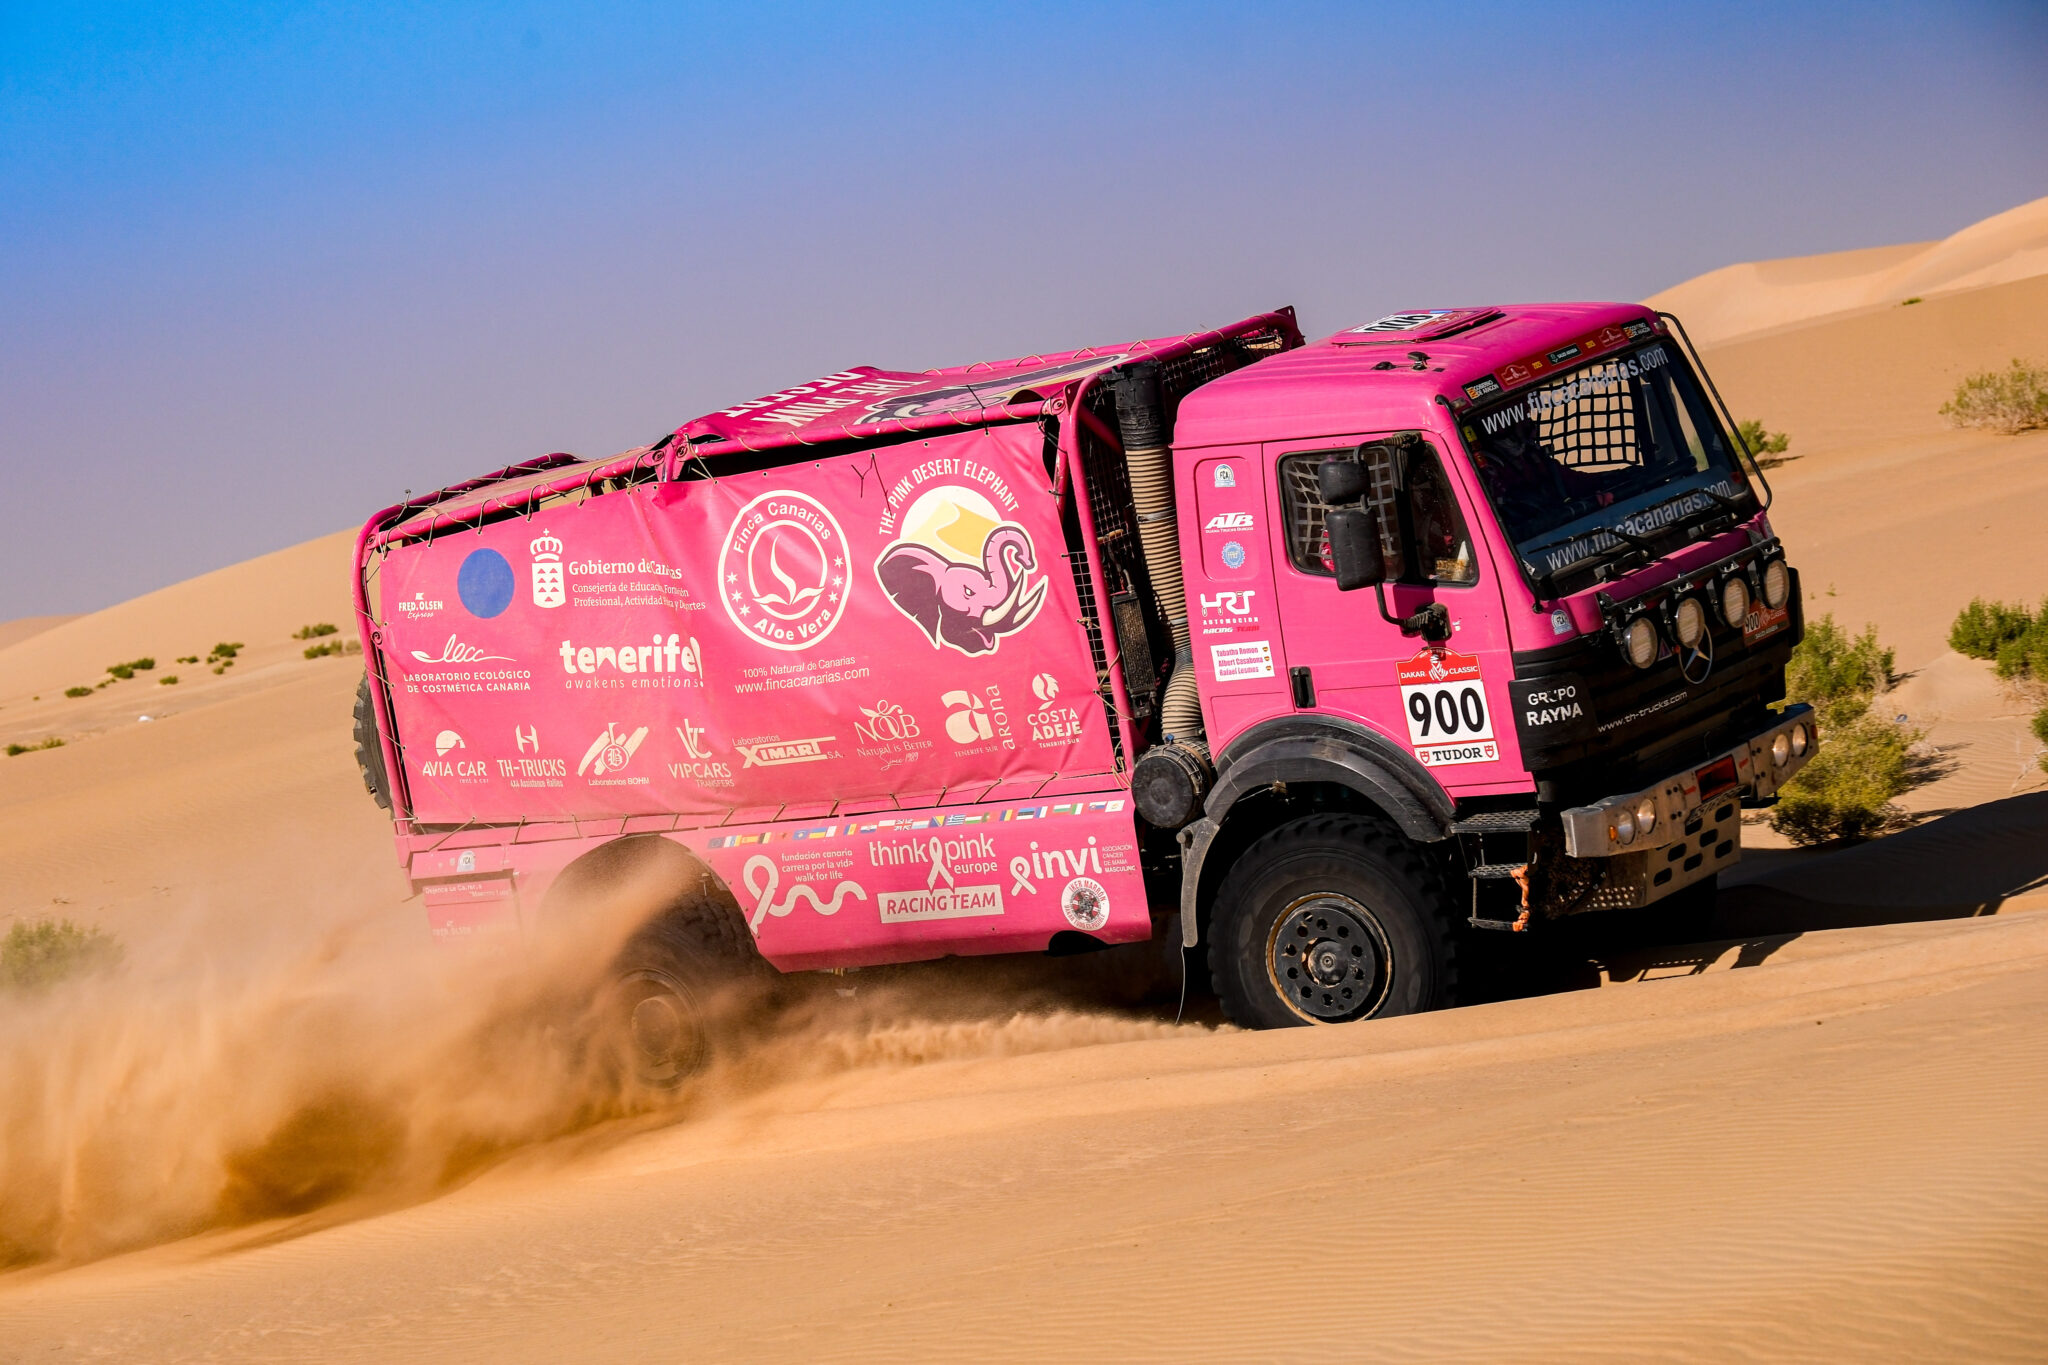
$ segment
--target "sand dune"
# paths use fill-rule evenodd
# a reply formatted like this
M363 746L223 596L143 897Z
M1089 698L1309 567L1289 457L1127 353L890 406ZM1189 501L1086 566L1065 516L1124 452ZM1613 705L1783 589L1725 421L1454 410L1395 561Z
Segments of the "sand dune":
M0 623L0 651L51 628L61 625L76 618L68 615L47 615L21 618Z
M1700 333L1718 306L1751 333L1706 355L1733 407L1794 435L1772 513L1818 611L1879 626L1910 676L1885 702L1928 730L1950 771L1908 802L1953 813L1860 850L1755 853L1729 881L1709 942L1665 947L1595 929L1535 947L1511 978L1534 996L1346 1029L1246 1035L1138 996L1110 955L1023 967L953 965L834 979L770 1019L684 1108L620 1114L588 1091L531 1005L531 963L436 956L348 752L356 658L303 659L297 626L347 619L347 535L330 536L0 645L0 738L66 737L66 747L0 761L0 921L55 912L111 928L130 946L129 974L30 1006L0 1000L0 1243L41 1262L0 1275L0 1362L96 1354L139 1359L832 1359L1431 1360L2040 1359L2048 1324L2048 913L2048 803L2020 697L1944 646L1948 621L1969 596L2048 594L2048 439L1952 432L1932 413L1961 371L2048 352L2048 279L2021 276L2038 203L1941 243L1731 269L1685 313ZM140 676L71 701L60 693L143 653L182 678L173 688ZM247 645L224 675L167 664L220 639ZM1912 307L1837 302L1882 276L1926 296Z
M1801 324L1832 314L1874 309L2048 274L2048 198L2042 198L1975 223L1940 241L1732 265L1706 273L1652 296L1650 305L1679 314L1700 345L1715 344L1764 330Z

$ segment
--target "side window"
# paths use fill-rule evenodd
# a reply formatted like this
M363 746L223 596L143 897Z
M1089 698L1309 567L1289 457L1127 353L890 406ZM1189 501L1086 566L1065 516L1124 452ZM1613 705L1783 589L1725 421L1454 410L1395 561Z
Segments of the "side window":
M1368 501L1378 514L1383 552L1390 566L1406 565L1400 581L1466 585L1477 582L1477 565L1465 519L1435 452L1426 442L1411 441L1400 447L1385 445L1366 447L1372 475ZM1334 576L1325 527L1326 507L1320 499L1316 470L1325 459L1356 459L1357 447L1292 453L1281 458L1279 473L1290 560L1297 569L1310 574ZM1396 462L1406 460L1405 489L1397 489Z

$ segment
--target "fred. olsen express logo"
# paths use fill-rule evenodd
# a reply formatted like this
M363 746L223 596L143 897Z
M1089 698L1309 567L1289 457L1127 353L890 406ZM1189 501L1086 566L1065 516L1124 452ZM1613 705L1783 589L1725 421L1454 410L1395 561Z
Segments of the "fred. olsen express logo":
M719 596L729 617L743 632L772 649L802 651L827 637L844 613L849 590L845 537L832 513L807 494L779 489L756 497L739 510L725 538L719 561Z

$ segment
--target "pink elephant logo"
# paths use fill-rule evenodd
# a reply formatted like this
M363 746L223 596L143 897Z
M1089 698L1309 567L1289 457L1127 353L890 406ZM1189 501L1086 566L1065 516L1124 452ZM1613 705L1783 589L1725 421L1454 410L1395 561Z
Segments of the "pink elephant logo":
M896 608L920 626L935 648L950 647L969 656L996 651L1002 638L1026 627L1042 607L1047 587L1029 534L1018 524L994 521L987 501L967 488L946 488L919 500L917 515L906 519L904 537L884 549L875 564L876 579Z

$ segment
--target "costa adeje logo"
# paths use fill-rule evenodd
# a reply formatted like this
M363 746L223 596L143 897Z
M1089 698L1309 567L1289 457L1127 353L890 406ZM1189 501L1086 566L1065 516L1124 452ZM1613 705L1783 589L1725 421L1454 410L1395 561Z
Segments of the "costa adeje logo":
M1032 679L1032 689L1041 704L1041 708L1028 714L1025 718L1033 742L1043 747L1064 747L1079 738L1082 728L1082 712L1078 707L1058 704L1055 700L1060 690L1057 679L1049 673L1040 673Z
M789 651L807 649L826 638L844 614L850 588L844 535L832 513L813 497L795 491L779 490L757 496L739 511L728 530L719 559L719 596L731 621L746 634L770 648Z
M950 648L971 656L996 651L1003 637L1027 627L1043 605L1048 582L1039 574L1034 544L1024 526L1004 520L994 504L977 489L947 483L926 490L905 510L898 539L882 551L873 567L878 582L897 610L921 626L934 648Z
M549 610L564 605L567 599L566 585L561 558L564 543L544 529L541 536L530 542L529 549L532 556L531 573L531 595L534 606Z

